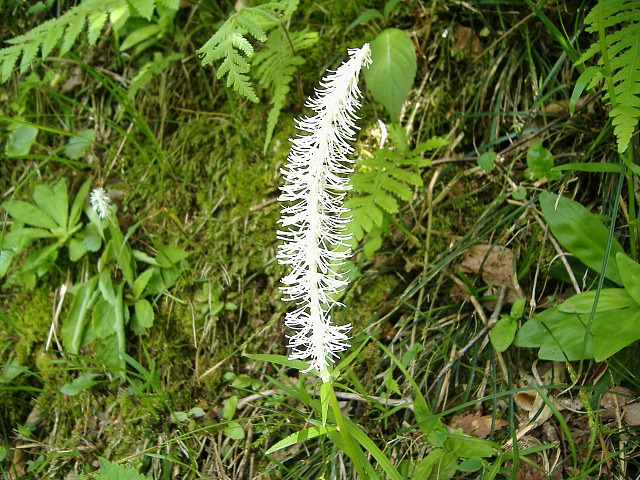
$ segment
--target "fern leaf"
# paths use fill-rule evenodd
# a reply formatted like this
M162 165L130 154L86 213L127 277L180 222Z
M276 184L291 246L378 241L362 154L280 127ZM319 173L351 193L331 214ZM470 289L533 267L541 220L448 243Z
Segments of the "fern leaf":
M124 25L130 16L130 12L128 4L125 0L115 0L112 5L108 8L110 21L115 31L120 30Z
M68 52L85 26L85 17L81 15L75 15L66 28L60 51L61 56Z
M107 13L99 11L91 14L88 19L89 23L87 37L90 45L94 45L96 42L107 20Z
M610 113L620 154L625 152L640 118L640 4L635 0L605 0L598 3L589 13L585 19L588 33L598 34L601 29L605 29L605 36L592 44L581 57L578 63L583 63L598 54L605 54L607 58L599 58L597 63L600 68L596 71L590 67L579 78L574 89L571 106L573 107L584 88L591 86L604 76L605 80L604 88L606 93L602 100L608 100L612 107ZM605 68L610 64L610 72Z
M206 65L217 60L224 59L217 73L218 80L227 74L227 86L233 86L234 90L254 102L258 102L258 98L252 85L248 74L250 69L248 59L253 56L255 50L247 38L248 34L260 42L268 41L267 33L280 23L281 12L286 11L289 2L274 2L255 7L244 8L230 17L220 28L198 51L201 58L201 64Z
M28 68L33 60L36 56L38 52L40 47L41 39L37 39L29 43L24 47L20 67L20 74L24 73Z
M263 49L255 54L251 63L260 85L271 93L271 108L267 117L267 125L263 150L265 155L269 146L281 111L284 107L290 90L289 86L292 81L297 67L304 64L304 59L298 55L292 55L291 48L297 53L310 47L316 43L318 38L317 33L305 30L294 32L289 32L290 44L282 28L277 28L269 37Z
M7 81L12 72L15 65L19 57L22 50L19 45L15 45L1 50L0 51L1 75L1 79L3 83Z
M136 0L131 2L131 4L134 8L141 16L147 20L151 20L154 11L155 5L154 0Z
M41 55L42 59L46 59L52 51L54 47L58 44L62 35L64 31L64 24L57 22L53 22L56 23L52 27L42 44ZM54 21L53 19L48 21Z

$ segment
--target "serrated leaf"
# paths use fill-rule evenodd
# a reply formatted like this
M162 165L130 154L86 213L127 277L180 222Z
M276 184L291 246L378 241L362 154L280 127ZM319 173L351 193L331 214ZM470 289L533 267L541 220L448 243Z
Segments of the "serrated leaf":
M88 27L87 36L89 45L94 45L96 42L108 18L107 12L101 11L96 11L89 15L88 20Z
M76 14L68 24L66 29L64 33L62 44L60 48L60 56L61 56L68 52L73 44L74 44L77 38L84 28L85 24L85 17L81 14Z
M114 30L117 32L122 28L130 16L129 6L126 0L117 0L109 7L109 14L110 20Z
M153 14L155 6L154 0L135 0L131 2L131 4L141 16L147 20L150 20Z
M42 39L37 38L23 46L23 53L20 66L20 73L24 74L33 61L37 54L39 50Z
M6 82L13 71L16 62L22 50L19 45L14 45L0 50L1 78L2 83Z
M95 480L112 480L116 479L121 480L146 480L144 476L136 471L132 466L125 466L121 465L116 462L111 462L101 457L98 459L99 465L99 472L94 476Z
M412 41L405 32L397 29L385 29L370 43L372 63L370 67L363 71L367 87L376 101L384 106L393 121L396 121L401 108L406 99L413 84L417 67L416 53Z
M8 140L5 147L5 154L10 157L15 156L28 155L39 131L37 128L29 125L20 125L10 131Z

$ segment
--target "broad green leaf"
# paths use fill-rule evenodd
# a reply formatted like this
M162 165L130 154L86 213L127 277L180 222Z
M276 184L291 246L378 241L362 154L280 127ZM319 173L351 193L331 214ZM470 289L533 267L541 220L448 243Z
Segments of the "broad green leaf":
M626 290L617 288L609 288L607 289L602 289L598 299L597 312L602 312L616 310L623 308L635 307L636 303ZM572 296L563 303L558 306L559 311L565 313L590 314L592 310L596 294L595 289Z
M269 455L277 451L309 439L315 438L321 435L325 435L329 432L336 431L336 426L315 426L304 429L294 433L286 437L269 448L265 453L265 455Z
M608 230L597 217L577 202L548 192L543 192L540 196L540 204L546 220L553 234L560 244L586 265L596 271L601 272L609 234ZM611 252L606 267L605 276L616 283L621 284L621 279L617 266L616 255L623 252L622 248L616 239L612 238Z
M102 244L102 239L98 230L96 226L92 222L83 229L81 237L86 250L96 253L100 248Z
M409 93L414 81L417 65L415 49L411 40L405 32L397 29L385 29L370 43L372 64L363 71L367 87L376 101L382 104L388 112L393 122L397 121L399 112Z
M493 346L497 352L504 352L512 343L516 333L517 328L517 324L516 320L509 316L504 315L493 327L490 334L490 339Z
M69 204L66 181L62 178L53 189L41 184L37 185L34 189L33 198L37 206L44 212L56 221L57 225L67 231Z
M152 37L157 35L163 31L162 27L157 24L152 24L140 28L136 30L129 34L123 42L121 46L121 50L124 51Z
M488 440L464 434L460 428L453 432L447 433L448 437L445 443L446 447L455 452L459 458L488 457L495 455L499 448L499 445Z
M514 341L515 346L529 348L540 347L549 336L549 331L552 331L561 326L568 318L567 314L559 312L557 308L550 308L534 316L523 325L518 332Z
M245 436L244 431L241 425L236 421L228 421L227 426L223 429L223 433L228 437L233 440L242 440Z
M169 268L180 262L188 257L188 253L181 249L180 248L167 245L159 248L156 256L156 260L161 267Z
M71 238L67 244L68 251L69 257L71 261L76 262L86 254L87 250L86 246L82 239L76 238Z
M11 216L23 223L37 227L52 230L56 229L57 223L47 214L33 204L18 200L12 200L3 203L3 207L7 212Z
M153 308L149 302L145 299L139 299L134 306L135 311L130 323L131 328L135 334L140 335L153 326L154 315Z
M94 379L99 376L98 374L86 373L76 378L71 382L67 383L60 388L60 392L65 395L70 396L74 396L87 390L98 383L100 383Z
M460 463L457 469L464 472L474 472L480 470L482 467L482 458L478 457L472 457L474 458L469 458Z
M6 250L0 250L0 277L5 276L11 264L13 257L13 252Z
M623 286L625 287L626 292L636 303L640 304L640 265L623 253L617 253L616 259Z
M116 315L114 305L104 298L99 298L93 309L92 316L92 327L98 338L104 338L115 333Z
M68 353L74 354L78 354L86 324L86 316L97 296L96 285L98 280L98 276L94 276L82 284L76 292L69 312L65 320L61 329L61 336L63 344Z
M455 474L458 468L458 457L454 452L448 451L442 448L435 448L430 451L428 455L419 462L414 473L414 478L424 480L448 480Z
M552 170L554 166L554 160L552 154L548 149L544 148L540 139L536 139L531 145L528 150L526 159L528 167L530 168L534 175L536 180L545 177L549 180L557 180L561 178L561 172Z
M137 299L140 298L146 287L150 279L154 272L154 268L148 268L148 269L139 275L138 275L133 284L132 291L133 297Z
M98 459L99 465L99 470L93 479L98 480L112 480L116 479L121 480L146 480L145 476L137 472L134 467L121 465L116 462L111 462L101 457Z
M480 155L477 160L478 165L486 172L491 172L495 169L495 165L492 163L497 159L497 154L492 151L487 151Z
M321 414L322 424L324 427L327 423L329 403L329 398L332 393L332 386L331 382L323 382L320 388L321 408Z
M602 361L610 357L623 348L640 339L640 306L636 305L634 308L611 311L596 316L592 328L594 349L593 352L593 358L598 362Z
M225 402L222 410L223 418L229 421L233 419L235 414L238 401L238 397L235 395L230 396Z
M35 140L39 130L33 126L27 125L20 125L11 130L5 148L5 154L10 157L14 156L28 155Z
M82 158L89 150L94 139L95 132L94 129L85 129L70 138L64 150L65 156L70 159L75 160Z
M116 304L116 295L114 290L113 283L111 277L111 272L107 268L99 273L99 281L98 286L103 299L113 306L117 305Z

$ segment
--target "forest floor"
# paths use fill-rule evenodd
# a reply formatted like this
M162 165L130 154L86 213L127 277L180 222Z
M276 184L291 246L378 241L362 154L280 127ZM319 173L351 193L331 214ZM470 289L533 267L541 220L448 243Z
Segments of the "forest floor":
M352 323L351 344L335 387L341 411L377 446L403 478L508 478L512 479L637 478L640 372L635 342L603 361L549 361L535 349L512 344L515 332L533 316L562 302L595 278L556 242L537 199L542 192L562 193L605 220L617 219L616 237L624 250L636 253L634 193L622 190L620 210L611 214L619 175L613 170L578 168L536 171L535 155L554 165L619 161L601 91L586 91L570 116L569 102L578 73L560 39L582 52L594 40L581 29L586 12L580 2L474 2L390 2L392 12L348 28L370 6L358 1L301 2L288 27L318 32L320 43L306 51L269 146L263 150L270 98L256 81L260 102L249 102L216 79L213 66L200 67L196 51L234 10L229 2L182 2L177 14L141 49L122 52L108 29L91 48L82 41L66 56L38 62L0 85L3 157L0 163L1 239L18 226L7 203L50 195L72 203L83 187L103 187L117 209L112 228L98 222L85 201L78 210L83 226L50 251L37 251L51 260L30 271L31 253L53 243L49 237L25 244L0 278L0 473L7 478L107 478L101 458L120 463L154 479L348 479L356 475L344 446L321 435L265 455L268 449L291 434L318 423L319 385L315 376L272 361L288 354L280 280L287 270L276 262L280 175L304 103L327 68L336 69L350 47L359 47L386 27L407 31L417 53L417 77L398 118L411 150L432 137L446 138L446 145L419 155L430 164L418 170L423 182L393 215L385 213L384 228L369 251L356 243L350 270L351 282L333 316L336 324ZM0 2L0 41L21 35L55 15L56 6L33 12L19 1ZM361 128L355 143L356 166L380 146L380 120L391 123L362 84ZM26 155L9 155L13 131L25 122L39 127ZM105 238L129 248L127 269L108 247ZM484 440L473 453L458 447L467 435ZM425 412L441 423L442 436L428 434ZM379 478L388 478L378 458L365 448ZM72 150L84 132L92 138L88 146ZM148 84L132 89L146 65ZM124 318L109 313L117 301ZM80 333L68 343L69 329ZM72 5L59 1L62 13Z

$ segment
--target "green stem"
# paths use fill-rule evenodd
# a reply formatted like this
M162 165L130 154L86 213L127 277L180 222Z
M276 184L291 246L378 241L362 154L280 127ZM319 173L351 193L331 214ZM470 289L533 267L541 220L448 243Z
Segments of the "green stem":
M339 407L332 382L330 382L329 401L338 426L338 430L345 444L345 452L352 461L358 478L364 480L368 480L369 476L364 471L359 458L357 451L345 422L343 415Z

